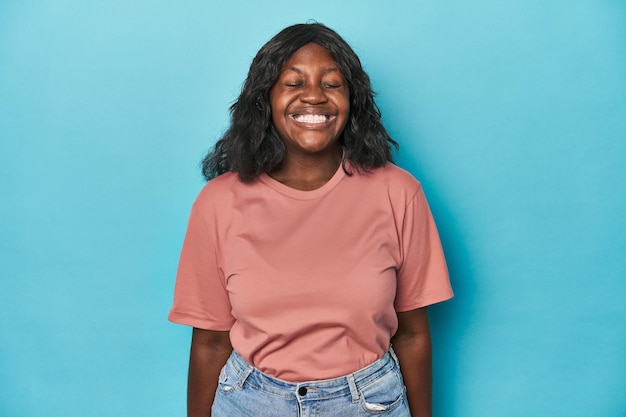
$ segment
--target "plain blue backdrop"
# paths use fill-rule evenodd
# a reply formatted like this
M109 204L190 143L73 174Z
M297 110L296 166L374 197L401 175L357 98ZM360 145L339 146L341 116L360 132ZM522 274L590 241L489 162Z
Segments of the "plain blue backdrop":
M422 181L440 229L457 297L431 309L435 354L435 413L437 417L626 416L626 2L617 0L325 1L298 4L290 1L110 0L105 2L0 0L0 415L10 417L184 416L186 375L190 329L167 322L177 262L191 203L203 184L198 167L200 158L228 125L228 107L237 96L251 60L259 47L284 26L313 19L333 27L353 45L372 79L387 128L402 147L396 161Z

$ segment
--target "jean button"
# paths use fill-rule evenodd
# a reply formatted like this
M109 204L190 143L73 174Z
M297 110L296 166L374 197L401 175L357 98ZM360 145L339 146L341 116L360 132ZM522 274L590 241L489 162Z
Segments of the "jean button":
M303 386L298 389L298 393L300 396L304 396L306 395L308 390L307 389L307 388Z

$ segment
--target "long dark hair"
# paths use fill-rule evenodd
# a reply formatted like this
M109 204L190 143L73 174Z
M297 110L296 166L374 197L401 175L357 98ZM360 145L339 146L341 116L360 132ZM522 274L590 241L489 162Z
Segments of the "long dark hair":
M293 53L306 44L313 42L327 48L338 65L348 84L350 95L350 115L340 141L344 151L344 171L346 167L345 161L349 161L351 166L360 171L367 171L384 165L392 159L392 146L397 148L397 144L388 134L381 122L381 113L375 102L369 78L362 68L359 58L348 44L334 31L319 23L295 24L282 30L262 47L253 60L239 97L230 108L231 118L230 126L223 136L207 154L202 161L202 173L207 180L229 171L237 172L243 182L251 181L264 172L270 173L281 164L286 150L273 125L269 97L269 91L278 78L285 62Z

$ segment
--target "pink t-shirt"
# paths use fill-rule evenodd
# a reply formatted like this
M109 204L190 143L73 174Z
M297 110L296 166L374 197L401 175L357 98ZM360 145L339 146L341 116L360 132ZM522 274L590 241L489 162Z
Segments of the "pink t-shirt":
M291 189L264 174L250 184L240 182L236 173L226 173L207 183L193 205L179 263L173 304L169 317L171 321L209 330L229 330L233 348L246 360L265 373L284 380L296 382L331 378L351 373L376 361L389 349L390 339L397 329L396 311L407 311L452 298L445 260L435 225L420 185L411 175L391 163L368 174L346 175L342 168L321 188L311 191Z

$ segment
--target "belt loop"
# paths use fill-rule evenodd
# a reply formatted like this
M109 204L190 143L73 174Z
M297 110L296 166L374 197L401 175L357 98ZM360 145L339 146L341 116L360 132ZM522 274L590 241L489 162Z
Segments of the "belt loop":
M244 364L246 364L246 368L240 373L236 386L240 389L242 389L245 382L250 375L254 369L255 368L251 365L247 363Z
M352 400L354 403L358 402L360 397L358 392L353 374L351 374L346 377L349 387L352 398Z
M396 364L398 367L399 365L399 361L391 345L390 346L388 353L389 352L393 360Z

